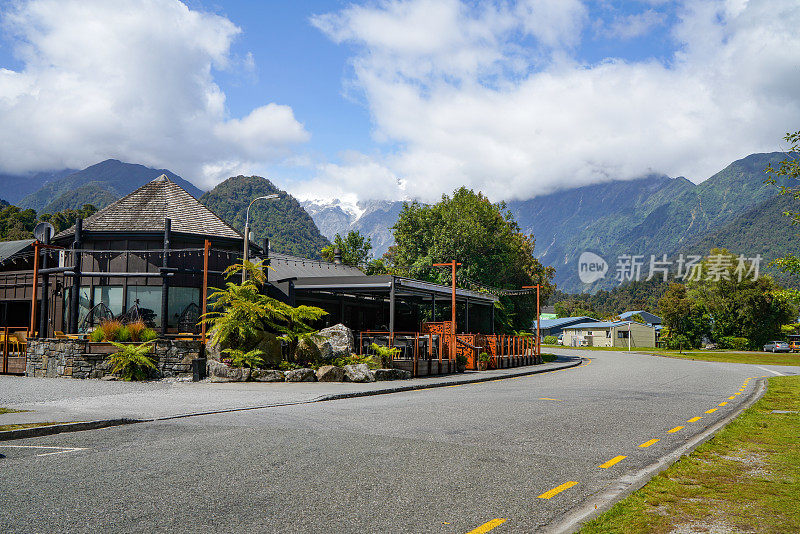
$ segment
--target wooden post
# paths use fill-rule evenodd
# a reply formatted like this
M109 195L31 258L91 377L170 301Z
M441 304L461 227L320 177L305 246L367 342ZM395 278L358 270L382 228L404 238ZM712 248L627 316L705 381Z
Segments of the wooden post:
M3 356L3 365L2 367L3 373L8 373L8 344L9 328L7 325L4 329L4 333Z
M34 251L34 258L33 277L32 292L31 313L28 337L33 338L35 330L36 320L37 297L39 262L39 254L40 252L38 240L33 243Z
M456 267L462 265L454 260L450 261L452 262L432 264L432 266L439 267L451 267L451 315L452 339L450 359L455 360L456 348L455 346L456 342Z
M202 310L203 320L207 312L208 277L209 263L210 242L207 238L204 242L204 256L203 279ZM204 347L206 343L206 323L204 319L201 325L201 342Z
M37 337L42 338L46 338L48 334L49 298L49 273L42 275L42 288L41 303L39 311L40 318L39 321L39 329ZM41 267L44 269L49 268L47 251L50 244L51 234L49 226L45 228L44 242L45 248L45 253L42 257Z
M538 283L536 287L537 291L537 335L535 343L536 343L536 351L535 349L537 363L543 363L540 361L540 314L540 286Z

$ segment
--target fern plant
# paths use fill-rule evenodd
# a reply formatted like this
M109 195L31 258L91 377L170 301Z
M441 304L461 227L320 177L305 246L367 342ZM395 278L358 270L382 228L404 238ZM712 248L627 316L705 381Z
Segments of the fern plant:
M392 368L392 362L395 356L400 353L400 349L395 347L388 347L377 345L376 343L372 343L370 347L375 353L376 363L379 363L382 368Z
M111 370L113 374L118 374L121 379L127 381L147 379L148 370L156 369L155 360L148 355L153 349L152 343L144 343L137 345L126 345L115 342L111 343L120 350L107 358L111 365Z
M229 279L244 270L249 274L247 280L242 283L226 282L225 288L215 288L209 298L211 310L201 317L201 322L208 324L212 332L211 342L226 348L234 348L246 352L256 348L265 332L276 332L289 344L289 355L294 355L301 335L314 333L314 329L310 324L327 314L323 309L309 306L293 307L278 300L262 294L260 286L265 280L262 261L252 262L247 261L240 264L231 265L225 272L225 276Z
M245 352L237 349L226 349L222 351L231 356L231 366L236 367L259 368L265 364L263 357L263 351L256 349Z

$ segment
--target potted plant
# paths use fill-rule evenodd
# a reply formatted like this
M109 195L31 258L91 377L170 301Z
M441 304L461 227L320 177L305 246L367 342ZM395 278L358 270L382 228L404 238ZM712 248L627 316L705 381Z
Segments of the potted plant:
M462 354L457 354L456 358L457 372L461 373L465 372L467 363L468 363L468 359L466 355Z
M481 352L479 356L478 369L482 371L483 371L487 370L490 359L490 358L489 354L485 352Z

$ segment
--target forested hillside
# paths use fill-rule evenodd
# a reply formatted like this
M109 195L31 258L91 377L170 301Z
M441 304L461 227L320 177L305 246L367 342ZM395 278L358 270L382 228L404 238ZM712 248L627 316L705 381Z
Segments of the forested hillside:
M265 237L269 237L273 249L279 252L313 258L318 258L322 248L331 243L321 234L311 218L294 197L276 187L267 179L256 176L236 176L228 179L200 197L200 201L229 224L241 232L244 230L246 211L248 204L257 197L276 193L281 195L279 199L258 201L250 210L250 225L255 241L260 244Z

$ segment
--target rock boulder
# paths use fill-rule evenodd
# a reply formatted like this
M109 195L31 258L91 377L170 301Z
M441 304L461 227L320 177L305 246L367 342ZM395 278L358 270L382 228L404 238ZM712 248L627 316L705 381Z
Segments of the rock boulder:
M253 369L250 376L251 380L262 382L285 382L285 376L283 371L275 370Z
M345 370L341 367L329 365L319 367L316 374L318 382L342 382L345 378Z
M410 379L412 374L409 371L400 369L376 369L374 371L375 381L381 381L391 380Z
M333 354L332 359L340 357L345 357L350 355L355 352L355 344L354 337L351 330L342 324L337 324L319 331L317 335L321 336L317 339L317 345L319 346L326 342L330 344L332 349Z
M375 375L366 364L358 364L354 365L348 365L344 366L345 376L345 381L354 382L373 382L376 380Z
M247 381L250 377L251 370L248 368L234 368L215 360L209 359L207 361L207 374L212 382L242 382Z
M285 378L287 382L313 382L317 380L317 376L313 369L307 368L299 368L301 369L296 369L285 372Z

